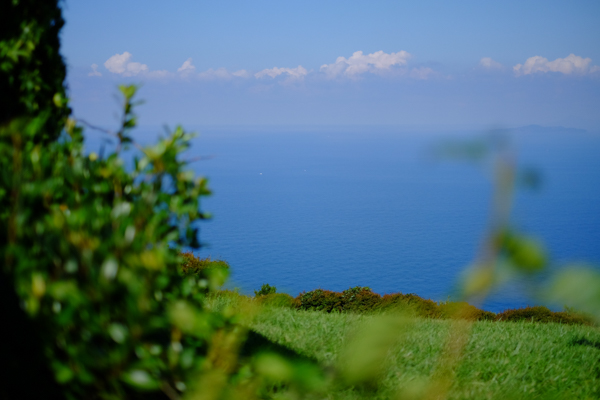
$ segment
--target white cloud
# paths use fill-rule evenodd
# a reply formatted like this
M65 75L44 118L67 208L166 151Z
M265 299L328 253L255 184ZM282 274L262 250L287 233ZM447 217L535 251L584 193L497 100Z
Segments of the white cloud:
M229 72L225 67L221 67L216 70L212 68L206 71L199 73L198 77L203 80L229 80L235 78L246 78L251 75L245 70L240 70L233 72Z
M253 75L258 79L266 77L274 78L281 75L287 75L289 79L293 80L296 79L301 79L305 77L308 73L306 69L300 65L295 68L280 68L276 67L269 69L265 69Z
M177 71L181 74L186 76L194 72L195 72L196 68L192 63L192 58L188 58Z
M146 64L142 64L138 62L134 62L130 61L132 57L131 53L126 51L122 54L117 54L109 58L104 64L104 65L110 72L123 75L124 76L132 76L137 75L141 73L148 72L148 67Z
M574 74L582 75L598 71L598 66L591 66L592 59L588 58L584 58L571 54L564 58L558 58L554 61L550 61L546 58L539 56L529 57L524 64L517 64L512 68L517 76L536 73L559 72L567 75Z
M98 65L94 63L91 66L92 71L89 74L88 72L88 76L102 76L102 74L97 70L98 66Z
M122 54L116 54L108 59L103 65L112 73L118 74L126 77L139 75L151 78L164 78L172 75L171 73L165 70L150 70L146 64L131 61L133 55L127 51Z
M504 69L504 66L500 63L496 61L489 57L485 57L480 60L479 65L481 67L491 70L497 70Z
M394 66L405 66L412 55L405 51L393 53L387 53L380 51L366 55L361 51L356 51L351 57L347 58L341 56L336 59L335 63L322 65L320 71L325 73L328 78L334 78L340 75L344 75L350 77L356 77L361 74L368 72L373 73L379 73L390 70Z

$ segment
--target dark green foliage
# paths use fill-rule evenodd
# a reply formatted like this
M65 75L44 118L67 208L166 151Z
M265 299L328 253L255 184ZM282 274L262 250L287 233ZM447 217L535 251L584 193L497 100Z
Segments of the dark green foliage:
M299 309L306 310L313 310L329 312L336 311L343 312L343 297L341 293L319 289L302 293L295 299Z
M35 133L32 139L35 143L52 141L58 137L70 112L67 103L63 82L66 75L66 69L59 51L59 32L64 23L57 0L9 0L0 2L0 125L4 125L19 117L45 117L39 120L42 125Z
M554 312L543 306L536 306L517 309L507 310L497 314L495 320L498 321L512 321L510 322L524 321L548 323L575 324L592 325L592 320L583 316L565 312Z
M27 314L44 334L43 347L56 380L70 398L111 397L125 398L140 390L154 392L176 387L189 380L206 352L207 343L215 329L230 324L224 315L203 310L203 301L206 291L221 285L226 276L211 269L197 271L191 276L182 275L178 246L194 246L197 230L190 223L200 218L199 197L208 194L205 180L195 178L186 171L186 164L176 156L187 148L191 136L179 128L156 146L144 149L132 172L125 171L121 160L116 153L104 159L84 155L82 130L71 125L64 140L50 143L42 149L34 145L38 132L45 124L37 119L17 120L1 130L0 157L3 172L1 186L10 194L8 211L1 216L8 237L1 247L5 270L12 282ZM124 90L127 105L134 91Z
M350 288L342 292L343 311L356 312L365 312L374 310L381 301L381 297L378 293L373 293L369 287L364 287L356 286L358 287Z
M56 139L63 128L69 111L63 85L66 69L59 51L58 33L63 25L61 13L56 0L41 1L27 0L0 1L0 131L18 118L25 119L36 117L39 128L30 133L28 139L20 136L1 137L2 146L31 147ZM0 270L0 310L4 321L3 338L0 344L0 358L4 364L0 380L0 398L64 398L46 361L43 344L43 325L30 319L18 304L22 301L16 293L11 272L6 268L11 259L6 251L8 242L15 239L9 228L16 225L15 215L11 213L17 191L9 191L7 183L18 184L18 177L10 164L19 165L21 160L17 158L13 160L0 159L0 262L4 265ZM35 214L36 210L32 208L31 213ZM31 383L34 376L35 384Z
M254 291L255 295L255 297L272 294L275 294L277 289L276 288L275 286L271 286L268 284L263 284L261 287L261 289L257 291L256 290Z

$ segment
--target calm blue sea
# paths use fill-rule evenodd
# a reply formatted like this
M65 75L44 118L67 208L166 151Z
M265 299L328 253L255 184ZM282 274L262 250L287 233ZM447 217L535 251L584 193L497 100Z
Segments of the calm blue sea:
M421 132L388 128L203 128L188 155L208 157L191 165L195 171L209 178L213 194L203 202L203 209L214 217L201 225L201 239L205 245L198 254L227 260L234 270L229 285L249 294L266 282L292 295L318 288L340 291L355 286L369 286L377 293L410 292L435 300L445 300L450 296L462 270L474 260L488 225L492 189L490 164L441 159L433 151L443 143L485 137L485 132L453 131ZM600 264L600 134L557 128L528 127L514 130L508 135L520 166L536 168L541 174L541 186L536 190L517 190L512 223L523 231L537 236L547 243L555 269L569 262L585 261ZM502 288L482 305L492 311L542 303L524 293L525 282L516 282ZM140 142L149 142L160 129L144 128L135 135ZM98 145L91 139L91 148Z

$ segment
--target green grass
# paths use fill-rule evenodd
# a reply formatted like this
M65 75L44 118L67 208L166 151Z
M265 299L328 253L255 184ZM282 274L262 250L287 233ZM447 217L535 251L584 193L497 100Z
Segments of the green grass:
M453 381L449 394L450 399L600 399L600 330L595 327L549 323L479 321L473 323L467 344L453 372ZM324 398L336 399L387 398L421 398L431 385L430 380L439 365L439 360L452 327L467 322L416 318L407 329L398 332L398 339L387 355L386 367L376 388L372 388L332 385ZM344 349L363 327L376 323L380 315L303 311L281 307L263 307L250 324L251 329L275 343L316 360L329 372L343 366L341 360ZM232 294L213 298L209 305L214 308L235 307L244 297Z
M572 344L576 340L585 338L594 344L600 342L600 332L595 328L575 326L521 322L517 323L498 323L481 321L474 323L468 344L457 368L449 398L464 399L543 398L572 399L600 398L600 349L587 345ZM324 365L334 365L348 337L362 324L368 324L375 316L351 314L329 314L280 308L270 308L258 315L252 325L254 330L273 341L290 348L303 355L315 358ZM375 394L361 389L342 389L330 394L330 398L389 398L396 394L399 388L405 387L418 389L419 385L426 385L436 366L451 326L451 321L418 319L400 342L389 354L389 367Z

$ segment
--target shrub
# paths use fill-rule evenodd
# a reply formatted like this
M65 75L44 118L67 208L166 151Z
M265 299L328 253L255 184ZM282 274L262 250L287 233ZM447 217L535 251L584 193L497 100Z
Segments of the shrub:
M482 310L465 302L446 302L440 304L439 307L442 318L447 318L462 319L474 321L479 321L484 320L493 321L496 315L491 312Z
M341 296L342 302L343 310L349 312L367 312L372 311L381 303L381 297L379 294L375 293L368 287L363 287L357 286L343 291Z
M566 312L554 312L543 306L536 306L517 309L507 310L497 314L495 320L498 321L524 321L548 323L550 322L566 324L580 324L591 325L590 320L582 316L570 314Z
M406 294L397 293L393 294L387 294L383 296L379 309L383 311L398 309L408 310L412 312L417 316L428 318L441 318L441 314L437 303L428 299L424 299L417 295L412 293Z
M567 324L578 324L593 325L593 319L589 316L569 310L562 312L553 312L542 306L511 310L507 310L498 314L480 309L465 302L451 302L437 303L429 299L425 299L413 293L405 294L399 293L380 295L373 292L370 288L357 286L346 290L341 293L320 289L302 293L294 299L292 306L297 309L330 312L334 311L363 313L379 311L384 312L398 310L411 313L418 317L438 319L463 319L473 321L520 321L525 320L544 323L553 322Z
M582 324L593 326L598 326L598 321L594 317L594 316L588 313L582 312L576 309L571 307L565 306L563 312L565 314L577 320L582 321Z
M277 289L276 288L275 286L271 286L268 284L264 284L260 287L262 288L258 291L255 290L254 293L255 293L255 297L258 297L264 295L275 294Z
M313 310L329 312L335 311L342 312L343 310L343 299L341 293L319 289L301 293L296 299L297 308L304 310Z
M69 125L64 139L39 148L34 143L39 127L38 119L18 120L2 129L0 139L0 170L13 172L2 174L2 188L18 195L0 200L11 202L8 213L1 215L2 227L7 225L10 239L0 246L4 267L28 316L43 334L43 352L48 358L54 378L70 398L89 398L93 394L105 398L127 398L137 391L161 392L166 387L180 387L194 375L216 329L232 325L226 316L204 310L203 300L207 290L220 286L227 275L223 268L187 268L194 273L185 275L180 272L181 262L177 248L198 247L197 230L191 223L202 217L199 208L199 197L208 194L205 180L191 177L177 155L188 147L190 136L179 128L155 147L145 148L131 171L126 171L117 153L104 158L84 155L82 129ZM126 105L121 145L127 145L127 130L135 124L131 107L136 88L122 87ZM183 349L185 354L169 349ZM23 144L15 146L15 139Z
M272 294L261 295L256 298L260 304L268 306L282 307L293 308L294 306L294 298L288 294L284 293L270 293Z
M206 270L213 269L220 269L229 270L230 266L226 261L222 260L213 260L209 257L202 259L196 256L191 252L184 252L179 254L182 258L181 267L183 273L187 275L198 274Z

